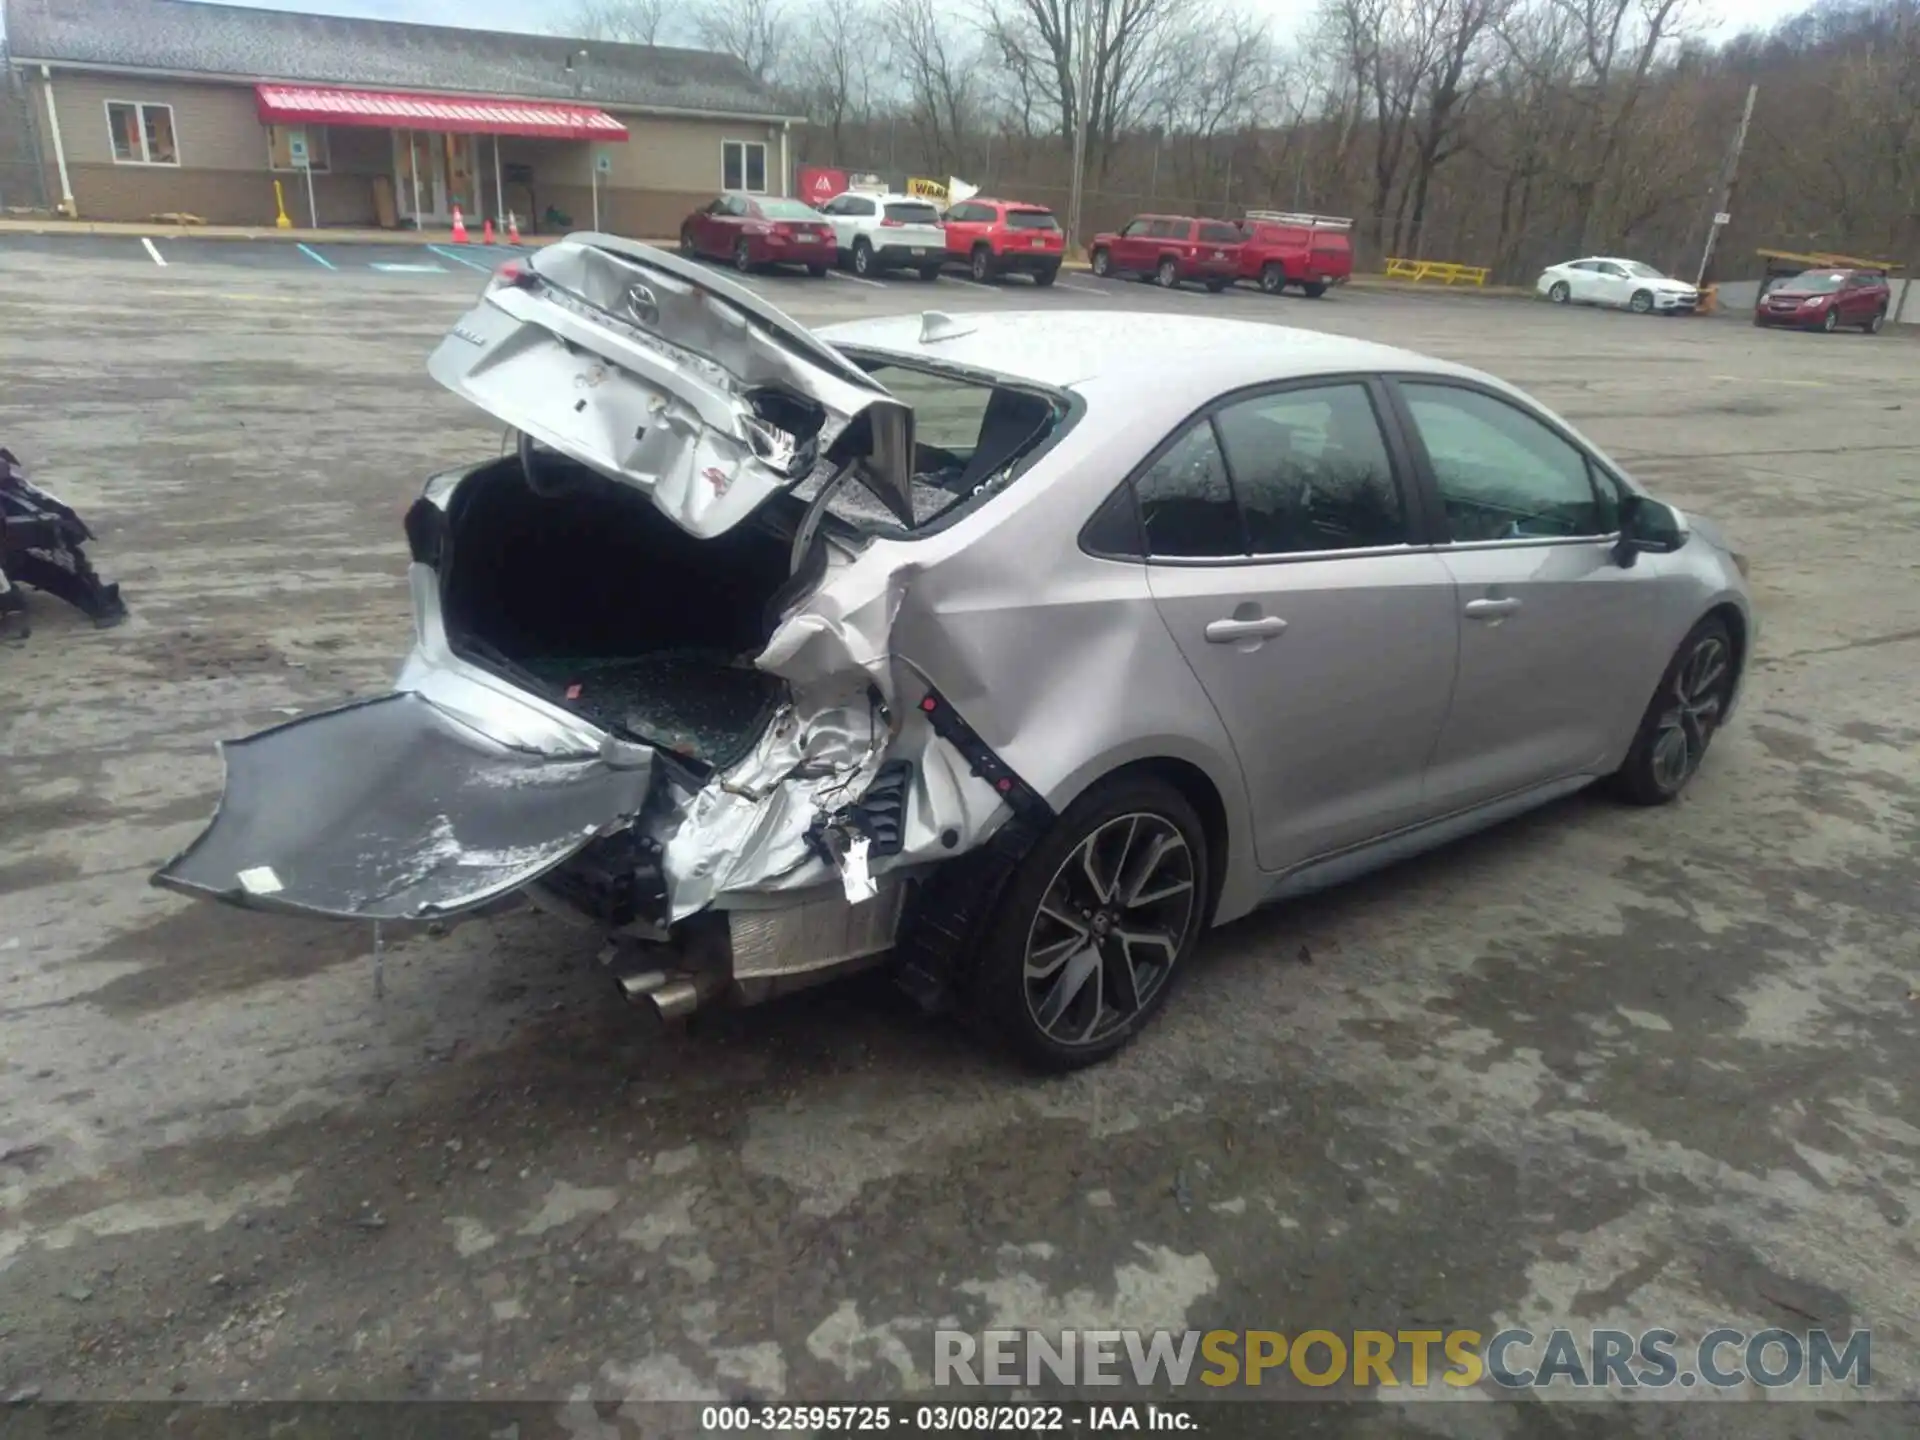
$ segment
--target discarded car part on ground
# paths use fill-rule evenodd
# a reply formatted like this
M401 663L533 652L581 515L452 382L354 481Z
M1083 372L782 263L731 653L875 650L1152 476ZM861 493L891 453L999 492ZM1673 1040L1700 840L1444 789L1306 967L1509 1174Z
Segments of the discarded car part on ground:
M583 235L512 267L435 353L434 374L528 436L518 453L431 479L405 520L417 641L389 694L227 746L227 794L207 833L156 880L237 903L365 919L460 913L513 890L614 937L608 960L625 995L671 1018L718 1000L751 1001L891 956L902 984L929 1009L958 1002L1040 1063L1077 1066L1113 1052L1157 1012L1205 927L1443 842L1606 776L1642 804L1677 796L1733 706L1754 629L1740 560L1712 528L1645 496L1609 459L1509 386L1460 367L1338 337L1202 317L978 314L959 326L909 314L809 332L731 283L629 242Z
M28 480L15 454L0 447L0 626L6 626L11 616L15 634L26 635L26 603L20 587L29 586L60 598L86 614L101 629L119 624L128 614L117 584L102 581L82 548L96 537L78 513Z

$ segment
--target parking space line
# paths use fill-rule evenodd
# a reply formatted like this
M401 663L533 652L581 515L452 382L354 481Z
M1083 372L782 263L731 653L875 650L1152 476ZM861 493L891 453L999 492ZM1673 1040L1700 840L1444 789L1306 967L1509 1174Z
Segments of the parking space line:
M1077 292L1109 297L1112 292L1105 288L1077 284L1071 281L1063 280L1056 280L1056 285L1061 288L1070 289Z
M298 242L296 248L312 260L327 269L334 270L339 268L333 263L303 242Z
M459 254L435 244L429 244L426 248L430 251L445 258L453 260L458 263L486 273L491 273L493 267L470 260Z
M882 283L842 273L836 270L830 270L827 275L831 278L867 286L871 288L886 288Z
M1000 287L978 282L968 277L953 275L942 275L941 280L949 280L984 290L997 291Z
M162 255L151 238L142 236L142 244L156 265L165 269L168 263Z

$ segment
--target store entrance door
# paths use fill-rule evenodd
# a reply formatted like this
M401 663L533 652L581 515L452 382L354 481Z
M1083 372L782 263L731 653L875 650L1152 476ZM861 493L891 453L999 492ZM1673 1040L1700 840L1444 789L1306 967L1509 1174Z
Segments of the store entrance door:
M464 215L478 218L474 140L472 136L419 132L395 132L395 200L402 220L419 227L429 223L450 223L453 206L460 205Z

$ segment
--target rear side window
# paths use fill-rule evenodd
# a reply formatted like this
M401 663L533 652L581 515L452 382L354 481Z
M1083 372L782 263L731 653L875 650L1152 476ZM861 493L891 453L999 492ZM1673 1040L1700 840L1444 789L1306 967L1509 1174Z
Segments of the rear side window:
M1009 228L1017 230L1046 231L1056 231L1060 228L1054 215L1050 212L1042 210L1009 210L1006 215L1006 223Z
M1173 239L1184 239L1188 232L1187 222L1163 219L1154 221L1148 233L1152 238Z
M1246 537L1221 452L1210 423L1202 421L1190 427L1135 483L1138 511L1150 556L1193 558L1243 556L1246 552Z
M1214 418L1255 555L1284 555L1404 544L1408 539L1406 516L1382 433L1366 388L1357 382L1257 396L1225 408Z
M885 218L903 224L938 224L940 214L932 205L921 202L891 202L885 206Z
M1203 242L1217 244L1238 244L1243 238L1236 226L1223 223L1203 223L1200 227L1199 239Z

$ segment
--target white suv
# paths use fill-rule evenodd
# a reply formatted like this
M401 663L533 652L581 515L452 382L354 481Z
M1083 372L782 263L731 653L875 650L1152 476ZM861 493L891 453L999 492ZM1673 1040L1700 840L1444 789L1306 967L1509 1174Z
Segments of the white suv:
M917 269L923 281L935 281L946 259L946 237L937 208L926 200L901 194L848 191L817 207L835 231L840 265L850 266L858 276L870 277L889 269Z

